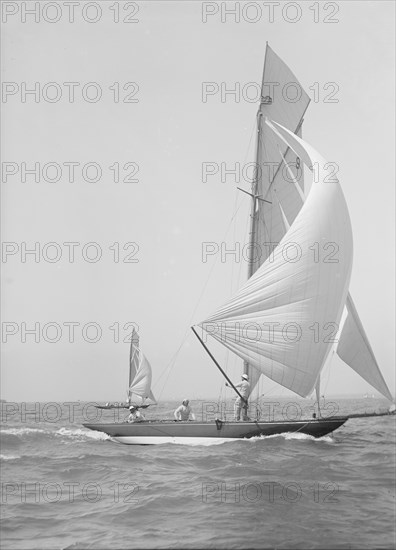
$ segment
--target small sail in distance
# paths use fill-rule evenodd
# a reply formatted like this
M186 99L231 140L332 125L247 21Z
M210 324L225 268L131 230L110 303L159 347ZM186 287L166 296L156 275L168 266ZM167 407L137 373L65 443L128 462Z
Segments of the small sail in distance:
M147 359L139 348L139 337L135 329L133 329L131 337L130 358L129 383L128 398L129 404L142 405L146 400L151 404L155 404L157 403L151 390L152 376L152 371L151 366Z
M149 362L143 353L139 349L139 365L135 376L129 389L130 397L130 403L136 405L151 404L155 404L157 403L151 390L152 376L152 370Z

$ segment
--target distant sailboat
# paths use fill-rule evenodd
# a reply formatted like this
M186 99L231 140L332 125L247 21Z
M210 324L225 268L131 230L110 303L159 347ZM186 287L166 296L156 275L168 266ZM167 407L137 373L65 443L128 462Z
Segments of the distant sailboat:
M102 405L97 405L97 408L103 409L128 408L133 405L139 408L145 408L150 405L157 404L156 400L151 390L152 376L152 370L149 362L139 348L139 337L135 329L132 330L129 361L129 375L128 396L125 403L118 403Z
M145 407L152 404L157 404L156 400L151 389L152 377L152 371L151 366L144 354L138 350L139 356L139 360L135 375L129 388L129 405L134 405L138 407Z
M206 319L192 329L212 359L239 396L239 391L231 382L208 348L203 338L205 332L241 358L253 390L262 374L302 397L308 397L315 390L319 402L321 372L331 351L336 350L340 358L383 395L392 401L392 396L381 373L348 290L351 276L353 248L351 222L343 193L336 176L329 177L326 160L302 138L303 119L310 100L294 75L267 44L260 106L257 115L256 176L251 189L251 215L248 280L233 297ZM339 417L322 418L318 416L303 420L229 422L218 419L212 422L145 421L138 424L86 424L90 428L105 432L122 443L137 444L244 438L288 432L298 432L318 437L334 431L345 423L349 417L370 416L357 414ZM313 173L311 185L304 184L303 165ZM291 85L298 91L295 101L285 92ZM338 344L335 337L340 332Z

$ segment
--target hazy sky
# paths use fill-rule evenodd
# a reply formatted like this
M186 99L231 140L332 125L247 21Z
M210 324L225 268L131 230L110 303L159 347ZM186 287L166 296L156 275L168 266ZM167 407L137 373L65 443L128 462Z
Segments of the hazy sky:
M395 382L394 367L394 2L329 2L326 6L312 2L274 4L273 18L264 2L255 2L247 12L242 2L226 3L240 12L240 22L224 11L225 3L177 2L76 2L73 19L67 2L43 11L42 1L35 16L24 13L35 6L33 2L2 2L3 16L3 141L2 218L3 260L1 397L11 400L118 400L126 396L129 344L121 342L130 332L130 323L138 324L142 348L153 366L154 393L161 398L217 397L225 382L188 328L211 314L246 280L247 264L243 258L213 256L202 262L202 242L246 243L249 197L238 192L232 175L221 181L220 173L202 180L202 163L244 163L254 161L253 136L257 104L244 94L221 101L221 89L261 82L266 41L291 68L313 100L305 117L304 137L329 160L340 166L338 175L349 207L354 236L354 262L350 290L384 376L393 394ZM374 391L349 368L336 358L322 376L324 393L362 393ZM217 357L234 379L239 374L242 362L213 345ZM262 391L288 395L286 391L268 379ZM201 100L204 81L220 91ZM37 244L38 257L24 252ZM26 172L37 163L38 177ZM338 103L324 101L332 91ZM37 336L25 334L37 324ZM166 369L179 349L173 368ZM242 179L238 185L247 189L250 185ZM68 341L73 323L74 342ZM37 95L24 93L36 87ZM202 9L209 13L203 23ZM74 248L74 262L68 258Z

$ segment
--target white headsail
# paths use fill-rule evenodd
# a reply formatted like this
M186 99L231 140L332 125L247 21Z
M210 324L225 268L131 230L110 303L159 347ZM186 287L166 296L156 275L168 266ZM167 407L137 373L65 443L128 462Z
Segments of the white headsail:
M318 166L318 181L314 181L308 197L285 235L273 253L231 300L230 300L213 315L200 324L203 329L265 375L287 388L304 397L311 393L332 345L322 334L329 322L338 327L347 295L351 271L353 250L351 225L345 200L338 180L324 181L326 173L322 167L327 163L316 151L301 139L280 125L266 121L267 125L308 167ZM318 261L312 249L316 242L320 247L328 243L336 243L339 248L336 262Z
M393 399L377 363L352 299L349 294L346 301L347 317L340 336L337 348L337 353L342 360L346 363L354 370L365 380L387 398L392 401Z

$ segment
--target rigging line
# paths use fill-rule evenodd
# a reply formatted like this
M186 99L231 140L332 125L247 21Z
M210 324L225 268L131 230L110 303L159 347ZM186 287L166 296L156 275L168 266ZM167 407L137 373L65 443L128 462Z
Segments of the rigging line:
M163 370L161 374L153 386L154 389L161 379L163 375L167 374L167 380L171 371L167 372L167 371L172 369L181 350L181 349L186 341L190 336L189 328L186 328L180 344L168 364ZM217 264L218 258L218 254L216 256L205 283L199 296L193 311L191 315L189 324L191 324L200 303L205 292L210 279ZM228 234L233 221L243 203L243 199L242 198L230 220L224 235L223 240L225 240ZM159 395L161 395L163 388Z
M234 272L235 266L235 262L232 262L231 270L230 285L230 296L234 295L233 294ZM227 374L229 363L230 351L227 347L224 363L224 369ZM234 221L233 226L233 242L236 243L236 232L237 220L236 215L233 220ZM239 195L236 188L235 193L234 210L237 210L238 198ZM223 383L220 386L218 402L220 402L223 391ZM240 264L241 266L241 261Z
M248 145L243 161L243 168L245 164L248 157L249 156L252 144L252 140L254 133L256 129L256 123L257 122L253 121ZM253 186L255 182L255 176L253 176L254 178L253 180L248 177L246 179L247 183L251 183L251 190L253 193ZM256 172L253 173L257 173L257 159L255 156L254 160L255 168ZM251 196L251 193L248 192L241 188L237 187L239 190Z
M256 122L257 121L253 120L252 127L250 135L250 137L248 145L244 159L244 163L245 162L249 154L251 147L252 140L256 126Z
M242 267L244 262L241 260L239 263L239 267L236 284L237 288L240 288L241 284L242 274ZM249 224L250 220L249 217L246 217L244 235L244 241L246 242L248 241L249 231ZM239 359L238 355L232 354L233 358L233 363L231 366L231 372L235 373L237 363ZM227 359L228 359L229 350L227 347ZM234 232L234 243L235 241L235 230ZM236 229L236 223L233 228ZM228 368L228 361L227 361L226 365ZM227 369L225 369L228 375ZM243 254L242 257L244 259Z
M166 378L163 385L161 390L159 392L158 399L160 399L160 395L161 396L172 369L179 353L189 335L185 333L183 339L180 344L176 351L173 355L171 359L165 368L157 379L153 386L153 390L156 387L163 376L166 375Z
M153 386L155 388L159 381L169 368L172 369L177 358L185 342L190 335L189 328L186 329L179 346L175 353ZM213 264L196 304L187 326L191 325L195 314L204 293L217 263L217 255ZM239 195L236 190L234 211L227 228L223 239L224 241L234 220L243 203L243 199L242 198L238 206L238 199ZM256 121L253 121L250 134L250 137L245 156L244 161L245 162L249 154L256 125ZM235 224L234 226L234 238L235 236ZM170 373L168 373L166 380L168 379ZM160 394L161 395L163 388Z
M229 355L230 357L230 351L227 347L226 353L225 366L225 370L228 375L229 365L232 372L235 370L236 365L239 358L234 354L232 354L233 359L233 363L230 367ZM238 288L240 287L240 283L242 276L242 267L243 263L242 259L244 259L243 255L240 257L238 273L236 279L236 287ZM249 228L249 217L246 217L245 226L244 237L245 242L247 239ZM231 295L233 294L234 270L234 262L232 265L231 288ZM235 243L236 237L236 220L234 226L234 231L233 238Z
M167 375L164 381L163 385L161 389L158 393L158 401L160 400L163 392L166 386L171 372L174 365L174 362L173 364L169 364L168 369ZM179 350L176 352L178 353L180 349L180 348L184 343L184 340L183 342L179 348ZM175 359L176 361L176 356Z
M233 293L233 288L234 272L235 262L232 262L231 269L230 292L231 297ZM233 241L235 244L236 238L236 228L237 222L236 224L237 219L235 215L233 226ZM238 193L236 189L235 191L234 211L235 210L236 210L238 202Z

